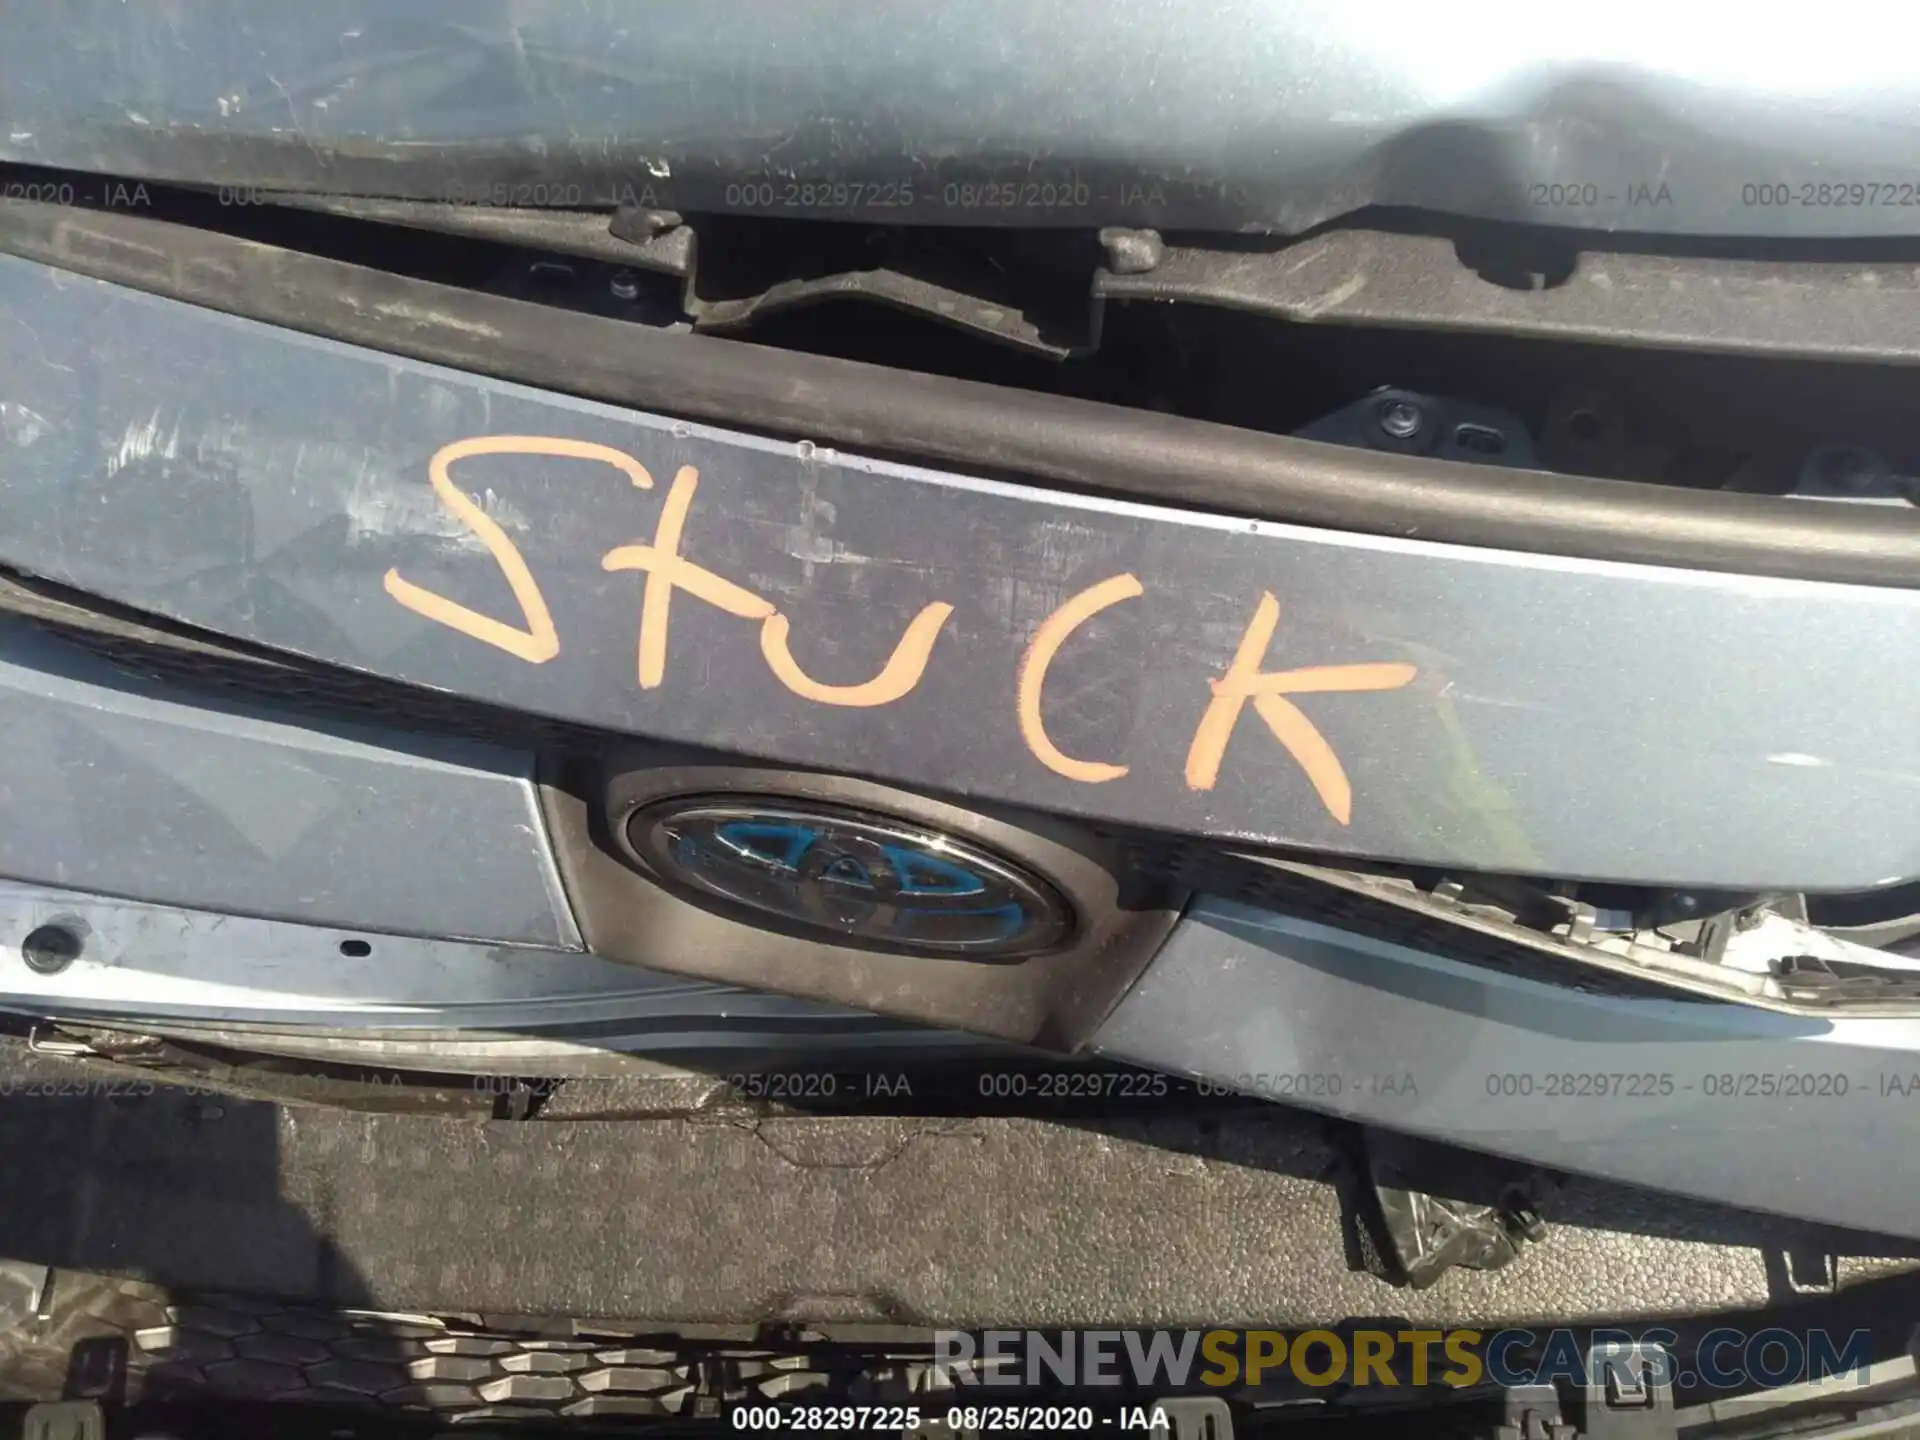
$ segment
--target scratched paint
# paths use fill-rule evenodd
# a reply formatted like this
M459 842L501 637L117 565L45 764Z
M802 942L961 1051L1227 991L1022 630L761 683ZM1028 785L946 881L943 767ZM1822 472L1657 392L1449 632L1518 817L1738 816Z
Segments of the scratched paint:
M28 407L16 403L0 401L0 435L10 444L23 448L33 445L50 427L46 419Z
M1900 660L1920 643L1920 592L1568 560L1311 529L913 466L529 389L266 327L0 257L0 403L34 414L35 441L0 448L0 562L183 623L354 671L621 734L793 767L860 774L971 799L1178 833L1434 865L1724 888L1859 889L1919 872L1920 672ZM651 489L603 461L510 452L451 461L451 481L518 553L553 631L549 642L481 533L433 488L428 462L450 442L505 434L597 442L647 468ZM387 591L387 575L460 607L552 658L537 663L443 624ZM1339 691L1298 687L1330 669L1406 665L1418 673L1391 689L1350 688L1398 671L1346 671ZM1064 606L1119 575L1141 588L1082 618ZM658 631L658 685L642 684L641 630ZM661 523L683 468L691 471L677 537ZM106 475L129 433L147 454Z
M652 543L617 546L601 557L602 569L645 573L637 649L637 685L649 691L665 684L673 596L677 589L737 619L759 623L762 656L776 680L795 696L821 705L865 709L891 705L915 691L932 659L935 644L956 606L944 600L929 601L909 623L877 674L860 683L831 685L809 676L793 655L791 621L771 601L693 561L683 551L688 514L700 481L696 467L682 465L660 510ZM1218 783L1229 742L1248 703L1307 778L1327 814L1342 826L1351 825L1354 797L1347 769L1326 737L1289 694L1396 691L1416 679L1418 668L1403 662L1365 662L1262 671L1281 614L1276 596L1263 591L1226 673L1207 682L1212 693L1197 723L1184 766L1185 784L1194 791L1211 791ZM451 477L454 462L480 456L545 456L597 461L614 467L641 491L654 489L653 477L638 460L610 446L560 437L504 435L467 438L442 447L427 465L432 492L494 557L519 608L521 624L506 622L428 590L390 568L382 584L393 600L448 629L537 666L554 660L563 648L552 612L528 564L510 537ZM1048 668L1071 634L1101 609L1147 595L1141 580L1127 572L1085 589L1059 606L1039 625L1018 666L1013 699L1023 742L1036 762L1073 781L1098 785L1126 777L1131 767L1065 755L1047 733L1041 712ZM1042 557L1043 569L1065 571L1074 528L1049 526Z

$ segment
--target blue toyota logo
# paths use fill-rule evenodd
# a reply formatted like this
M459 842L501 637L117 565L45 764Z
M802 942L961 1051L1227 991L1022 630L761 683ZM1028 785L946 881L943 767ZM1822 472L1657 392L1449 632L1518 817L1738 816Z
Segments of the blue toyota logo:
M1010 958L1049 949L1067 938L1072 911L1051 885L1012 862L969 841L888 817L805 801L755 806L713 796L656 803L633 818L629 832L636 849L661 876L688 897L776 930L903 952L987 958Z

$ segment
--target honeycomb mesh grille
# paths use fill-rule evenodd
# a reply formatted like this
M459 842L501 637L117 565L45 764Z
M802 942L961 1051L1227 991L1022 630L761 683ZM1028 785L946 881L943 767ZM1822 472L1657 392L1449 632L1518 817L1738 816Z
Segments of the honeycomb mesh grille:
M62 1271L51 1277L51 1314L35 1323L0 1329L0 1400L34 1402L99 1396L137 1405L252 1402L430 1414L462 1423L492 1419L707 1418L732 1401L819 1401L903 1404L926 1394L931 1372L926 1336L904 1334L900 1343L838 1344L800 1326L703 1338L696 1332L586 1321L374 1314L236 1295L175 1294L143 1282Z

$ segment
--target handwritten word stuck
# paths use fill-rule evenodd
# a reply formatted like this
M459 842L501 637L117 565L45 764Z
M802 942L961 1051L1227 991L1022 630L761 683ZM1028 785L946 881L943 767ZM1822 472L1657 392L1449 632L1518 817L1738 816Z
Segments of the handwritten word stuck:
M635 671L642 690L664 684L675 592L758 627L760 652L774 678L797 697L827 706L870 708L897 703L919 686L955 605L931 598L907 624L886 661L871 678L856 684L829 684L806 674L789 647L793 621L771 601L683 554L687 521L701 477L693 466L681 466L672 479L649 541L617 545L599 559L603 571L642 574ZM1303 695L1397 690L1416 679L1416 666L1395 662L1367 662L1262 670L1281 617L1275 595L1260 595L1234 654L1222 673L1211 679L1185 759L1184 782L1196 792L1214 789L1227 748L1248 704L1308 780L1328 815L1344 826L1351 822L1353 791L1345 767L1327 739L1291 697ZM434 593L389 569L383 588L396 602L434 622L536 666L561 654L561 639L539 584L511 538L454 480L451 467L473 457L511 455L567 458L605 463L639 490L655 490L654 477L636 458L610 446L558 437L498 435L463 439L439 449L428 465L428 480L440 503L481 541L496 561L521 614L519 625L493 617ZM1034 760L1060 776L1087 785L1106 784L1129 774L1129 765L1064 753L1049 735L1042 716L1048 671L1062 648L1092 617L1120 603L1153 603L1149 589L1133 573L1119 573L1088 586L1059 605L1035 630L1014 673L1014 707L1020 735Z

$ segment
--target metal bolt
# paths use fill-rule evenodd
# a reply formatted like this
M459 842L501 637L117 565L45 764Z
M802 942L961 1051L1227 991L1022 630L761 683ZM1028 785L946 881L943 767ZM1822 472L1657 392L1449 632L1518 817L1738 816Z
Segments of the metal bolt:
M21 946L22 958L27 967L39 974L52 975L64 970L83 952L83 941L79 934L63 925L51 924L38 927L28 934Z
M636 276L630 271L622 270L614 275L610 283L610 291L615 298L622 301L631 301L637 298L639 293L639 286Z
M1409 440L1418 434L1424 426L1425 418L1422 410L1416 403L1402 399L1394 399L1383 404L1378 413L1377 422L1384 433L1397 440Z
M1099 243L1107 250L1110 268L1117 274L1147 274L1158 267L1164 257L1165 247L1161 235L1153 229L1130 229L1122 227L1105 227L1098 232Z

